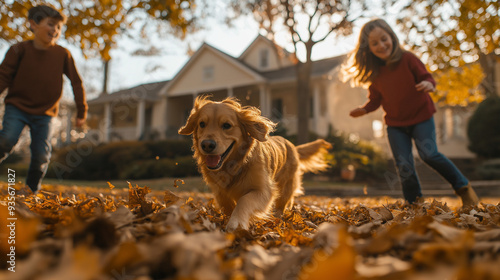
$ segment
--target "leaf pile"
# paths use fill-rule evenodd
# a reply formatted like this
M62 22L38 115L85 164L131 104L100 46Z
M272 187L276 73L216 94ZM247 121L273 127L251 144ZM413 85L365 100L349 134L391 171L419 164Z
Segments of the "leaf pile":
M5 258L10 249L5 238L9 234L5 226L0 227L1 244L0 279L142 279L361 279L500 279L500 205L497 199L483 199L479 207L459 210L455 199L429 200L414 206L404 205L401 200L386 198L332 198L308 196L298 198L292 210L284 213L283 217L256 221L249 231L223 232L228 219L218 208L211 194L166 191L153 191L148 188L129 185L128 189L115 188L110 184L110 189L56 186L45 185L42 191L34 195L18 189L16 196L16 272L8 272ZM0 220L7 221L6 203L8 195L6 183L1 183L0 200Z

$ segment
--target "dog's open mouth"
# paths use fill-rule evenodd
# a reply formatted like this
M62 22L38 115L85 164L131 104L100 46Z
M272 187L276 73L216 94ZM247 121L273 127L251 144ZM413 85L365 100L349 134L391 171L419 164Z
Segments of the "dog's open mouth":
M235 142L233 140L233 142L222 155L206 155L205 161L208 168L213 170L217 169L221 167L224 160L229 153L233 147Z

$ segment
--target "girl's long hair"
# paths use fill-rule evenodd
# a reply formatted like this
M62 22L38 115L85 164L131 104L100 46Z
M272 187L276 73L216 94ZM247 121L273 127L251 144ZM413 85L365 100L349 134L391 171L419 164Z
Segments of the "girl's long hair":
M372 83L379 73L380 66L391 65L397 62L401 59L403 52L396 34L386 21L382 19L373 19L365 24L361 29L357 45L354 50L350 53L346 62L342 66L343 81L347 81L351 78L353 86L368 86ZM371 31L377 27L381 28L389 34L393 43L393 49L391 54L387 61L383 61L377 57L370 51L369 46L368 37Z

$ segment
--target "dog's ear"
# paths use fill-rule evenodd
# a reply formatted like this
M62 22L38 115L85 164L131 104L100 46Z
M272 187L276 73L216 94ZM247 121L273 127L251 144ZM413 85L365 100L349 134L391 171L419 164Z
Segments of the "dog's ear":
M194 107L193 108L187 120L185 125L178 130L178 133L182 135L189 135L193 133L194 133L197 124L198 114L199 109L209 102L208 100L208 96L198 96L195 101Z
M243 107L239 114L239 118L242 125L249 136L261 142L267 141L269 135L275 128L276 124L270 120L260 115L260 110L254 107Z
M191 112L190 116L189 116L185 125L178 130L178 133L182 135L189 135L195 132L198 116L197 112L193 109Z
M262 123L260 122L254 122L246 126L246 129L249 135L253 138L261 142L267 141L269 133L268 127Z

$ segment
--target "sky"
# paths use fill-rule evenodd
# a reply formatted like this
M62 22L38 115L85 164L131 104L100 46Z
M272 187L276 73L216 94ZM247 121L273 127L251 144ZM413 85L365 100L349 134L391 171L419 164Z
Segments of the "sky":
M248 15L233 22L233 26L229 27L215 18L207 18L205 28L197 33L188 35L187 39L183 41L172 36L161 38L152 34L147 42L142 41L136 38L123 38L118 42L117 47L111 51L110 73L108 83L108 92L113 92L146 83L168 80L173 78L189 59L187 52L188 46L195 51L205 42L218 49L232 56L237 57L244 51L259 34L258 24ZM88 93L88 99L95 98L102 89L102 63L97 59L85 59L80 49L60 39L57 43L69 49L75 59L77 67L81 75ZM316 60L346 54L354 48L359 31L359 25L354 30L352 35L346 38L337 38L332 35L314 47L312 60ZM160 55L151 57L135 56L130 53L145 46L152 45L160 50ZM293 53L293 47L284 36L276 36L277 43ZM2 60L8 48L7 44L0 44L0 56ZM65 90L64 96L71 99L72 95L69 85Z

